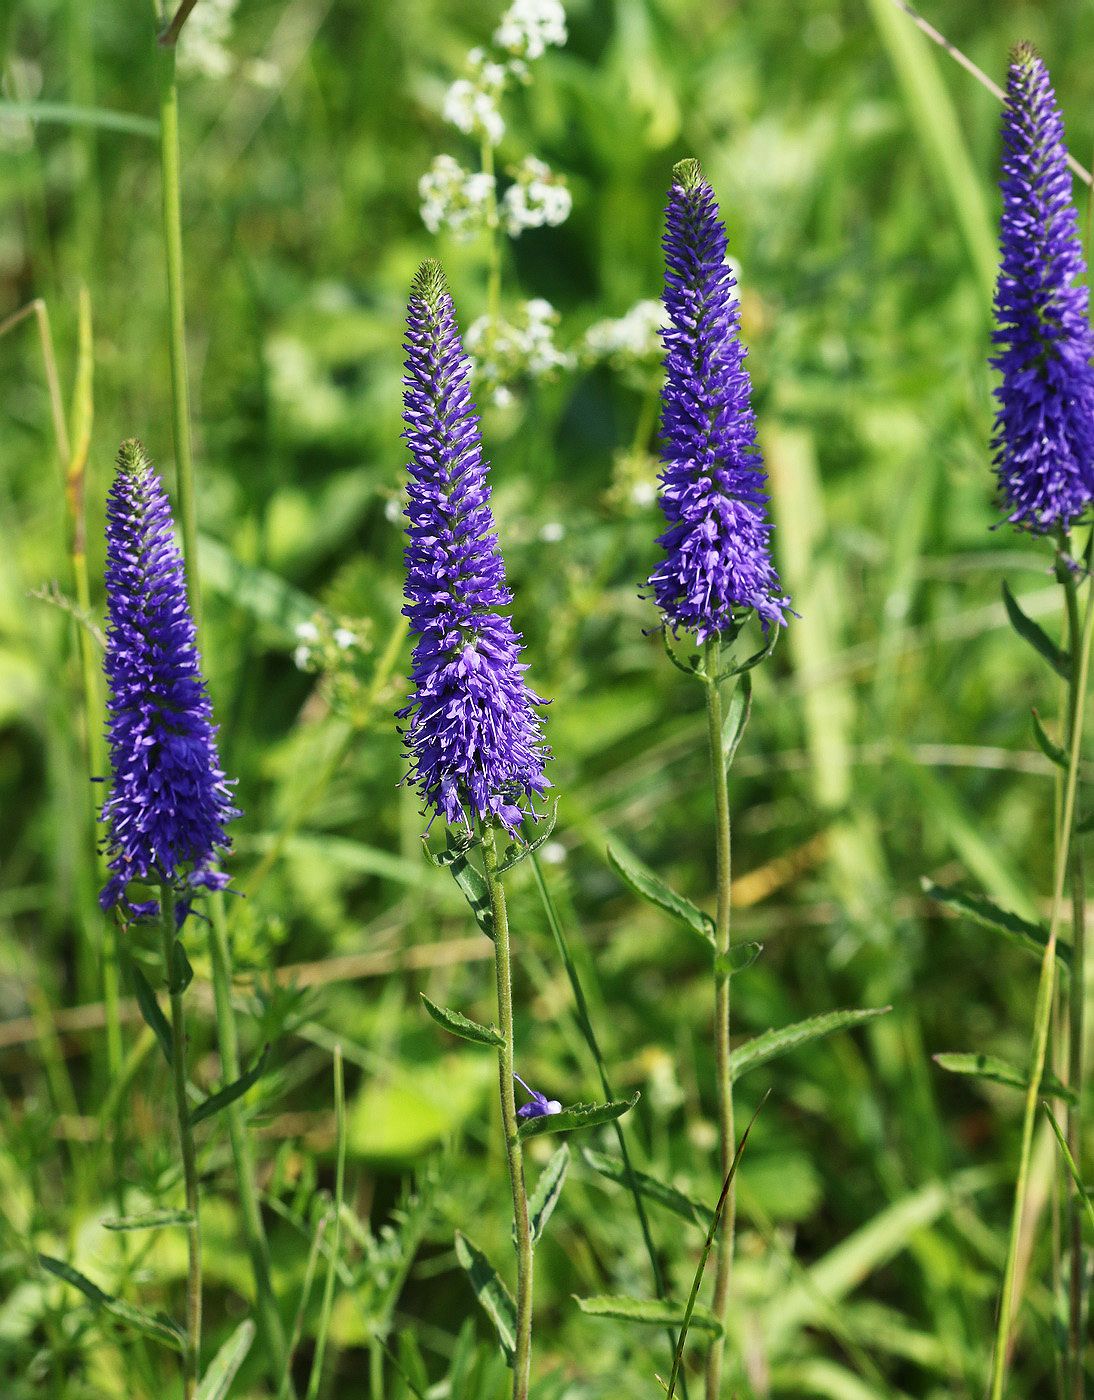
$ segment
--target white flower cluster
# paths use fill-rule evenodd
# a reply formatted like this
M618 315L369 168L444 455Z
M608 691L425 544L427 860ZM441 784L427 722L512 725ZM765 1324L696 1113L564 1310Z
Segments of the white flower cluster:
M505 229L511 237L518 237L524 229L561 224L568 217L572 207L572 197L563 179L552 171L543 161L533 156L526 156L519 166L512 169L514 182L506 191L502 201L502 213Z
M548 46L564 46L567 40L567 32L565 12L560 0L514 0L503 16L493 36L495 45L508 52L517 60L535 60L542 56Z
M294 664L299 670L312 673L336 669L340 663L343 654L362 653L369 651L368 623L360 619L335 619L318 612L310 619L297 625L294 631L297 643L293 653Z
M465 133L484 140L491 146L496 146L504 135L505 125L499 109L500 100L507 80L506 65L489 60L482 49L475 48L468 56L471 77L457 79L447 90L443 108L443 119Z
M214 79L222 79L230 75L235 65L235 61L228 47L238 0L203 0L193 10L181 32L177 52L178 66L183 72Z
M573 357L555 344L554 334L559 321L558 314L549 302L540 297L521 303L516 320L512 322L500 319L492 322L488 317L481 317L468 328L465 340L467 351L472 358L475 377L497 405L504 406L512 401L511 386L520 380L542 378L558 370L573 367Z
M600 320L589 327L583 341L583 349L591 359L624 359L630 361L646 361L659 359L662 353L661 331L665 324L665 313L660 301L644 300L635 304L621 318Z
M494 177L484 172L466 170L450 155L438 155L428 171L420 177L418 188L423 223L434 234L444 226L460 240L471 239L487 226L493 204Z

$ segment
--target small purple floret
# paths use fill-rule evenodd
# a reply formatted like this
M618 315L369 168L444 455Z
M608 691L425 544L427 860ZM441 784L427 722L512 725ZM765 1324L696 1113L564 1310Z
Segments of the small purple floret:
M1017 47L1009 69L1003 120L1001 263L996 290L994 343L1001 349L990 363L1002 373L993 441L994 463L1008 521L1036 533L1067 527L1084 514L1094 494L1094 340L1088 318L1088 290L1075 282L1086 273L1068 169L1063 123L1045 64L1031 46Z
M236 815L229 784L219 766L211 706L201 674L194 627L187 600L184 568L163 486L137 441L123 442L107 504L106 582L108 627L104 669L108 685L108 740L113 778L102 812L111 874L99 898L105 910L123 901L131 880L154 885L168 882L179 892L177 911L184 916L194 892L223 888L228 878L211 867L229 843L225 828ZM152 917L158 910L155 901L126 901L131 917Z
M668 556L647 581L668 628L693 631L699 643L735 627L743 611L753 609L765 626L785 623L790 601L783 593L770 555L763 462L757 446L746 352L739 335L740 307L734 294L735 280L726 262L727 239L712 190L694 159L677 164L666 210L664 303L668 324L663 333L666 377L661 397L661 505L669 528L657 540Z
M523 1119L531 1119L540 1117L557 1115L563 1110L560 1101L547 1099L546 1096L531 1089L515 1072L514 1077L531 1097L531 1102L525 1104L517 1109L517 1116Z
M411 762L410 777L428 807L449 822L498 821L512 832L520 826L527 802L547 789L542 724L533 706L544 702L525 685L519 635L503 610L512 602L490 508L490 495L477 415L469 393L469 364L456 326L453 303L439 265L427 261L415 278L408 305L404 391L404 435L409 445L405 611L417 640L413 655L414 695L398 717L410 717L404 739Z

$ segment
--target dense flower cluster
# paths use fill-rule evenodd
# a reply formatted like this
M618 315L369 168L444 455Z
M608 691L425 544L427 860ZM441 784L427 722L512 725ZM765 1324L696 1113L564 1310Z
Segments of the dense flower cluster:
M519 304L513 319L480 317L468 327L466 341L476 382L496 404L503 406L511 401L512 387L523 381L544 378L573 365L573 357L556 345L554 337L560 318L554 307L543 298L533 298Z
M514 182L506 191L502 201L502 216L505 229L511 237L518 237L524 229L547 226L556 226L567 220L572 208L572 197L563 179L552 171L545 162L533 156L526 156L519 166L513 169Z
M994 343L1001 348L991 363L1002 372L993 442L995 466L1009 521L1037 532L1067 526L1086 511L1094 492L1094 340L1088 318L1088 290L1075 281L1086 273L1073 202L1062 120L1045 65L1032 48L1023 45L1015 51L1009 70L1003 124L1001 263L996 292Z
M694 631L699 643L734 626L736 610L754 609L764 624L784 623L789 599L782 595L769 550L770 525L765 520L764 470L757 446L744 347L739 337L739 307L733 291L736 282L726 264L726 237L713 192L692 159L676 165L666 213L664 305L668 327L664 332L666 381L662 393L662 462L660 501L669 527L658 539L667 556L648 582L668 627Z
M427 806L451 823L496 818L512 831L519 826L525 801L545 791L543 730L533 705L544 703L525 686L519 636L502 610L512 602L490 508L490 493L476 413L469 395L469 365L458 334L452 301L439 265L428 261L416 276L408 304L404 390L405 435L410 449L407 518L405 613L417 640L413 656L414 696L399 718L410 718L404 738L412 762L411 777Z
M194 626L188 607L184 570L163 485L137 442L129 440L120 449L116 476L108 497L106 585L109 624L104 666L108 684L108 736L112 773L111 790L102 810L111 875L100 896L104 909L123 901L130 881L173 884L184 896L178 908L184 914L193 888L223 888L227 878L212 868L219 852L227 848L226 824L238 814L231 803L230 785L220 769L210 703L200 669ZM129 904L137 914L150 914L156 906L145 901Z
M515 59L532 61L541 57L549 46L564 46L568 38L565 13L561 0L514 0L503 16L493 36L496 45L512 54Z
M443 154L435 157L429 171L420 177L418 187L421 217L427 228L435 234L444 226L460 241L475 237L487 227L494 196L495 181L492 175L480 171L470 172L451 156Z

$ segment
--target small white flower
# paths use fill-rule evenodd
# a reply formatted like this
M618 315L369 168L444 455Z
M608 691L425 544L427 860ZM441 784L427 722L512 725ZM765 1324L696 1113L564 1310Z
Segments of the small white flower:
M178 65L182 72L214 79L222 79L230 75L236 64L228 47L238 0L203 0L203 4L196 6L180 36L177 51Z
M494 33L494 42L518 59L534 60L542 56L548 46L563 46L567 39L565 11L559 0L513 0Z
M562 540L565 534L565 528L561 522L552 521L544 524L539 531L539 539L546 543L556 543Z
M393 497L386 501L384 507L384 513L385 517L390 523L395 524L399 522L402 514L400 500Z
M465 133L481 137L496 147L505 131L504 122L498 109L498 93L477 84L466 78L456 80L449 88L444 101L443 112L444 119Z
M300 643L313 643L319 641L319 631L317 626L313 621L309 620L298 624L294 630L294 634Z
M430 168L419 180L420 214L427 228L435 234L444 226L460 239L472 238L486 226L494 186L492 177L482 172L468 172L450 155L440 155L435 158Z
M618 356L636 359L650 359L661 356L662 350L660 332L664 324L664 309L659 301L645 300L637 303L620 318L600 321L589 327L584 338L584 349L595 358Z
M512 171L514 182L505 193L502 202L502 214L506 230L514 238L527 228L558 225L565 221L572 209L572 197L562 178L553 172L544 162L533 156L528 156Z
M561 865L566 859L566 848L560 841L548 841L541 849L540 854L544 863L551 865Z
M334 630L333 635L333 640L336 646L341 650L347 650L356 645L358 640L355 633L344 627L339 627Z
M655 483L648 481L637 481L631 488L631 501L638 506L645 507L653 504L657 496L657 489Z
M311 660L311 651L309 647L302 645L296 648L293 653L293 662L297 669L301 671L308 671Z

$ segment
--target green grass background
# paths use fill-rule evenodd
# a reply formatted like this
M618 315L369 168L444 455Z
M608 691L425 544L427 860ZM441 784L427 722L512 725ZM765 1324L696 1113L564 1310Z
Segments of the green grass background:
M800 614L762 672L733 782L739 937L763 941L764 956L733 985L738 1036L841 1006L894 1005L887 1018L754 1071L739 1090L746 1114L772 1088L742 1168L740 1254L727 1396L939 1397L982 1393L1022 1106L1014 1091L946 1077L929 1056L972 1048L1024 1061L1037 965L987 932L939 916L919 895L920 875L965 879L1021 913L1036 912L1049 885L1052 780L1029 735L1029 705L1055 716L1059 698L1004 622L1001 577L1055 629L1048 553L996 524L988 456L998 105L883 0L732 4L706 0L570 0L571 43L536 64L533 85L508 101L501 164L533 150L571 181L573 217L505 248L504 296L547 296L561 312L560 342L660 291L660 213L673 161L696 154L717 191L741 273L745 325L782 574ZM290 1322L333 1171L331 1045L347 1055L352 1209L328 1355L326 1395L397 1400L418 1392L474 1400L505 1394L503 1369L451 1248L458 1227L509 1271L507 1196L490 1054L448 1039L421 1012L417 993L489 1021L493 980L460 895L424 858L392 713L404 697L408 647L400 638L400 345L405 292L421 258L442 257L465 325L485 309L485 250L431 237L418 219L416 181L435 153L476 154L438 115L445 86L498 20L494 1L243 0L231 48L279 65L276 86L185 78L181 87L187 310L207 620L206 666L240 807L231 924L237 968L259 975L242 1028L247 1055L273 1036L273 1068L251 1108L277 1274ZM175 1364L37 1272L34 1252L56 1253L142 1307L180 1311L183 1245L167 1231L123 1256L98 1221L114 1210L119 1172L131 1193L177 1201L166 1067L146 1053L123 1090L125 1143L115 1155L101 1131L110 1102L102 1030L56 1030L52 1013L102 996L74 624L29 590L70 585L64 510L38 343L29 322L0 339L0 1013L35 1025L0 1050L0 1375L11 1398L173 1394ZM714 873L701 691L666 662L636 588L655 560L656 507L635 504L621 484L646 393L603 368L567 373L483 414L499 524L535 688L547 696L563 862L548 867L619 1088L643 1093L627 1127L639 1164L708 1203L716 1199L709 983L700 947L622 889L603 852L618 839L697 902L710 903ZM0 318L40 295L51 310L65 395L75 368L77 287L88 284L94 317L94 422L87 491L94 606L101 613L102 507L118 440L137 433L174 486L157 145L142 134L23 121L0 105ZM577 1139L569 1179L537 1259L536 1395L578 1400L654 1395L668 1364L661 1332L580 1315L571 1294L649 1293L647 1265L627 1197L581 1163ZM10 0L0 12L3 96L156 116L151 6ZM1079 159L1094 145L1090 5L932 2L928 16L1000 82L1011 43L1032 38L1049 62ZM519 1070L532 1085L567 1101L598 1096L530 870L512 875ZM250 1289L225 1136L215 1120L202 1134L210 1350L245 1315ZM1040 1214L1011 1393L1049 1394L1055 1354L1048 1202ZM294 626L318 609L367 621L370 649L354 674L320 680L293 667ZM674 1291L686 1294L700 1233L654 1211ZM303 997L272 990L270 968L321 963L329 980ZM209 1014L194 1010L195 1081L219 1082ZM253 1354L233 1394L271 1395ZM200 988L208 967L198 923L187 934ZM319 1288L298 1351L306 1375ZM128 1022L126 1050L148 1040Z

